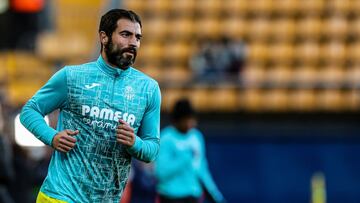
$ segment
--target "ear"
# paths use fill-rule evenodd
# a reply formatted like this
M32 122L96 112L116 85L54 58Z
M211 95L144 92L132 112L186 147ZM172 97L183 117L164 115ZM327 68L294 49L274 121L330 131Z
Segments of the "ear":
M103 44L103 45L108 43L109 38L104 31L100 31L99 33L100 43Z

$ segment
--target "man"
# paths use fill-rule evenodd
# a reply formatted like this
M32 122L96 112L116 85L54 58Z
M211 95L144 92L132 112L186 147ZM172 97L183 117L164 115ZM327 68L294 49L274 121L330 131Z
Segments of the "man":
M157 82L139 71L131 67L135 60L140 43L142 26L139 16L130 10L114 9L102 16L99 28L99 36L101 44L101 54L96 61L76 66L66 66L55 74L24 106L21 115L21 123L41 141L55 149L49 167L48 174L39 192L37 202L119 202L128 178L130 166L131 156L148 163L156 158L159 148L160 97L160 90ZM42 117L56 109L60 109L59 119L56 131L47 125Z
M184 98L176 103L172 112L172 124L161 131L161 138L159 155L155 163L155 175L158 181L157 188L160 203L195 203L199 202L203 193L203 187L214 202L225 202L224 198L216 186L209 171L205 154L205 148L203 136L200 131L195 128L197 122L195 117L195 113L189 101Z

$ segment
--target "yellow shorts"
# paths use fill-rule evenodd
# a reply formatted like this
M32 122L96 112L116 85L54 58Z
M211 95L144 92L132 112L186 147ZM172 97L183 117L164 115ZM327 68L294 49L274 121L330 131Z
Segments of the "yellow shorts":
M42 192L39 192L38 196L37 197L36 203L66 203L66 202L61 200L55 199L51 197L48 196Z

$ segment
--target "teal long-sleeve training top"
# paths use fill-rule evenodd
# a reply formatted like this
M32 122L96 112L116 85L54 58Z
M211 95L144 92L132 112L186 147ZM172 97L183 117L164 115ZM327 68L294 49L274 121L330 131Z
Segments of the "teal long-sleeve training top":
M208 166L205 151L205 145L203 136L201 132L195 128L191 129L185 133L179 131L173 126L171 125L164 128L161 132L160 150L159 155L155 162L155 175L158 181L157 188L158 193L169 198L182 198L191 196L198 198L203 194L203 188L205 188L215 202L223 202L224 198L213 180L210 172Z
M118 202L127 181L130 167L131 157L147 162L153 161L159 152L160 126L160 114L161 96L159 87L157 82L139 71L131 67L125 70L113 68L106 63L100 55L97 61L75 66L67 66L55 73L52 77L23 107L20 118L23 125L44 143L50 146L55 135L64 129L79 130L79 134L75 136L77 140L75 147L67 153L55 151L52 156L47 176L40 190L50 197L68 202ZM115 130L119 124L120 118L134 128L136 138L133 147L127 147L117 143ZM48 126L43 117L56 109L61 109L56 130Z

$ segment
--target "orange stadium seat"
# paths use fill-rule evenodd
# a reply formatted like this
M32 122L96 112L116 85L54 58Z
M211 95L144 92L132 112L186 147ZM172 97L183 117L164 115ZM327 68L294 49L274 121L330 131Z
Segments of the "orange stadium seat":
M170 1L166 0L153 0L149 1L142 1L143 5L144 3L145 5L146 12L150 14L151 15L155 15L165 17L169 14L170 5Z
M346 97L347 98L349 99L349 107L351 110L355 110L356 111L360 110L360 92L359 90L354 88L355 89L349 89L351 90L347 92Z
M267 45L264 43L259 42L255 42L248 45L249 54L248 52L248 59L247 59L249 63L253 63L253 62L262 64L267 61L268 58L270 53L269 54L269 49Z
M231 17L225 18L221 24L221 29L224 34L234 39L242 39L248 31L248 21L242 17L232 16Z
M339 87L345 82L344 75L345 77L345 72L343 67L335 66L329 66L325 67L320 70L319 71L319 79L322 83L337 87Z
M123 1L123 5L125 9L128 9L133 10L138 13L140 14L144 13L145 7L145 5L143 1L141 0L125 0L127 1Z
M161 61L162 63L163 51L163 45L160 43L149 41L147 41L142 44L139 50L139 60L143 61L144 63L159 64Z
M274 0L252 0L252 1L249 5L249 9L251 13L255 15L264 16L268 15L272 12L273 8L276 4L275 4Z
M169 30L169 25L167 20L161 17L157 16L153 16L148 18L146 23L143 25L143 29L142 33L144 37L141 39L144 41L162 41L166 40L168 36L167 36L170 29Z
M238 94L237 90L233 87L220 86L219 88L215 88L210 91L209 96L208 95L209 101L207 102L211 103L210 109L214 111L226 112L230 112L235 111L238 109Z
M181 17L177 18L174 18L167 22L168 23L168 27L172 28L168 30L168 36L166 36L166 38L170 37L171 39L176 40L180 40L191 39L191 37L194 33L194 24L191 18L187 17ZM169 25L170 23L170 27Z
M191 69L190 71L189 68L182 66L173 66L171 67L167 67L162 70L163 72L163 77L162 81L166 83L176 84L183 85L190 81L191 81L192 77Z
M201 112L205 112L211 109L211 104L208 100L213 98L209 98L209 94L211 90L210 91L208 87L200 86L194 86L196 87L192 87L189 97L192 102L194 105L195 109L196 109Z
M360 64L356 64L356 65L349 67L345 72L345 76L344 76L347 82L350 83L351 86L355 87L360 85Z
M196 12L202 16L215 17L217 17L221 10L221 6L222 2L217 0L196 0Z
M192 45L187 42L177 41L175 42L169 42L164 45L164 50L163 57L164 61L174 64L175 63L179 63L186 64L188 61L190 55L191 47Z
M219 19L212 16L211 17L199 18L195 20L195 25L194 29L196 36L203 37L215 37L219 36L220 28L220 24Z
M344 98L344 94L341 90L337 89L326 89L318 91L317 96L317 108L321 110L332 111L339 111L344 110L347 108L345 99Z
M162 106L161 104L162 110L169 112L172 108L172 107L177 100L189 96L187 91L180 88L173 88L169 87L165 89L162 89Z
M162 68L157 65L149 63L145 63L147 64L142 66L136 67L137 68L141 71L158 81L162 81L164 77L164 74Z
M331 13L339 15L346 15L348 14L350 10L351 2L356 2L356 0L329 0L327 3L328 6L329 4L329 9Z

